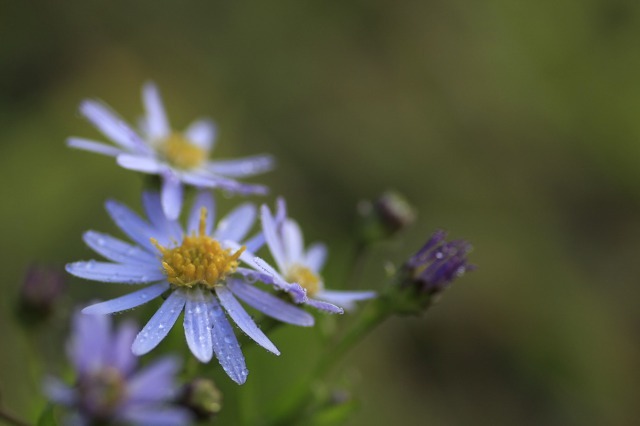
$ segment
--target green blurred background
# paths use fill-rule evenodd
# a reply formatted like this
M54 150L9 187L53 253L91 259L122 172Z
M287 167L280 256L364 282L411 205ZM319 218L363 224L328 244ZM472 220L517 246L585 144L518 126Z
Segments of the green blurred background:
M30 343L12 319L16 295L27 265L35 261L59 264L92 256L81 240L82 231L93 229L117 233L102 207L109 196L139 208L140 178L116 167L111 159L65 148L64 139L71 135L102 139L77 112L79 102L88 96L102 99L131 121L141 114L140 86L150 78L158 83L176 129L201 115L213 116L219 125L219 158L270 152L278 158L278 169L261 180L288 199L291 214L301 220L309 239L325 239L333 250L324 278L336 288L347 265L356 202L392 187L402 192L419 208L419 222L399 240L380 248L365 261L365 275L353 285L376 288L384 278L384 261L401 262L439 226L471 241L476 249L471 256L480 269L457 283L424 318L392 320L368 338L348 358L337 376L361 401L350 425L468 425L632 425L640 414L640 314L637 308L640 242L640 3L630 0L478 1L198 1L0 2L0 169L3 177L1 216L3 291L0 301L0 399L6 408L31 421L42 400L25 363L26 346L34 345L47 360L44 370L57 374L64 370L63 338L71 305L122 294L122 288L70 279L66 310ZM313 332L283 329L272 335L284 354L279 358L249 348L249 382L243 395L218 376L227 392L221 424L233 424L239 397L259 413L285 385L296 378L314 356ZM149 309L122 315L148 319Z

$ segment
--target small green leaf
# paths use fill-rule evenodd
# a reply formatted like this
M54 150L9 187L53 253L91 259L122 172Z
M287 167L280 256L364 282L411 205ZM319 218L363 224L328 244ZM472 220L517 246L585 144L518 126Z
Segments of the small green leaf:
M58 426L58 423L55 417L54 412L54 406L51 404L47 404L39 416L37 421L36 426Z

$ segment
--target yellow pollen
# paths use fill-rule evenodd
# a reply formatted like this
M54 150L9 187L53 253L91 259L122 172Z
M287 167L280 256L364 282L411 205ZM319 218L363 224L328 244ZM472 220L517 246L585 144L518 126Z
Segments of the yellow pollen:
M158 146L158 150L166 159L171 164L182 169L191 169L200 166L207 159L207 151L190 142L182 135L178 133L173 133L160 142Z
M164 247L152 238L151 241L162 255L162 265L168 281L174 285L190 288L199 283L211 289L218 284L238 268L238 259L247 247L243 246L234 253L229 249L223 249L217 241L205 234L207 211L203 206L201 210L199 226L199 235L185 235L180 246L171 249Z
M321 284L320 277L315 274L308 268L299 264L295 264L290 267L286 275L287 281L297 283L307 290L307 295L312 296L320 290Z

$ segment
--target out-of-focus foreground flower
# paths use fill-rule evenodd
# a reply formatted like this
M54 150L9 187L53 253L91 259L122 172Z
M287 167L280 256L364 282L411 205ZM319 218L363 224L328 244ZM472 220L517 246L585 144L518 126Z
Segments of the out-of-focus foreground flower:
M75 313L73 320L72 336L68 346L69 355L77 377L73 387L52 376L45 379L44 390L47 396L52 402L68 407L71 411L64 421L65 425L117 424L155 426L182 426L190 423L190 413L185 409L172 404L178 394L179 388L175 382L175 377L180 367L179 361L172 357L163 357L136 372L137 359L131 352L130 347L138 329L130 323L123 323L116 331L112 330L112 322L109 316Z
M338 291L326 290L320 272L325 262L327 255L326 245L319 243L312 244L306 251L304 247L303 235L297 222L286 216L286 206L284 201L281 197L278 201L278 212L274 218L266 204L261 207L261 218L263 230L267 244L278 268L277 271L259 259L253 267L264 272L259 279L274 283L284 289L293 284L298 284L304 288L306 293L303 303L331 313L342 313L343 309L350 309L355 306L355 302L370 299L377 295L372 291Z
M102 133L118 146L113 146L82 138L73 137L68 139L68 146L105 155L116 157L118 164L125 168L145 173L159 175L162 180L162 205L166 215L172 219L177 219L181 208L183 184L191 185L202 188L219 188L231 193L250 194L265 194L267 190L265 186L244 184L234 179L259 174L269 170L273 167L272 157L268 155L260 155L238 159L209 161L209 156L214 146L215 134L215 125L210 120L199 120L194 122L183 132L176 132L171 129L159 92L154 83L147 83L141 91L146 114L141 123L139 133L132 128L107 106L100 102L92 100L83 100L79 111Z
M89 314L107 314L134 308L169 292L168 297L138 335L132 345L133 352L139 356L151 351L165 338L184 309L184 331L190 351L202 362L210 361L214 353L227 374L237 383L244 384L248 373L244 357L227 314L240 329L261 346L278 356L279 351L257 325L238 300L275 319L298 326L311 326L315 322L312 315L250 284L244 275L252 272L238 267L241 259L254 260L253 251L263 244L264 239L260 233L241 245L257 216L255 205L248 203L242 204L222 219L214 230L214 200L209 192L201 192L197 197L192 208L186 232L178 222L167 218L160 207L160 194L146 191L143 195L143 203L150 222L145 221L125 206L113 201L107 201L106 207L113 220L138 245L131 245L108 235L92 231L85 233L84 240L92 249L113 262L84 261L67 264L67 271L79 277L97 281L130 284L152 284L124 296L87 307L82 312ZM304 291L299 285L292 285L292 291L302 295Z

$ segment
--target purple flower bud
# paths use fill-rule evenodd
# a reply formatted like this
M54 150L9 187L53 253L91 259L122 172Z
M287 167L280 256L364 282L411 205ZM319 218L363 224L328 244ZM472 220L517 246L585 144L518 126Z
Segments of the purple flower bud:
M416 286L421 293L427 293L431 295L439 293L458 277L463 275L467 271L475 269L474 265L468 264L467 256L473 247L465 240L446 241L446 231L439 230L435 232L419 251L405 263L404 269L408 274L408 278L404 285Z
M25 278L20 288L19 299L19 314L21 319L29 323L36 323L49 317L64 293L65 289L65 275L62 269L56 266L36 265L31 265L27 270Z

